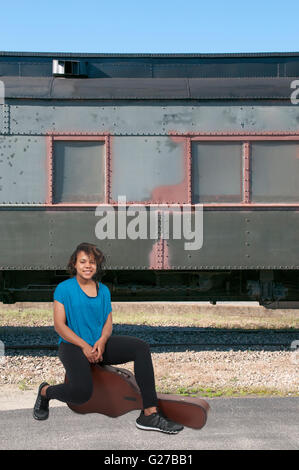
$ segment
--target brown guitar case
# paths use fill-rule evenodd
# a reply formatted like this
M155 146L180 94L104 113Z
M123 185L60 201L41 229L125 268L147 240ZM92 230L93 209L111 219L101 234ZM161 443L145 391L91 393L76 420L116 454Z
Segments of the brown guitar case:
M138 386L134 376L130 371L118 367L96 364L91 364L91 368L93 381L93 392L90 400L80 405L67 403L68 407L75 412L83 414L90 413L100 413L112 417L117 417L133 410L139 409L143 409L142 397ZM207 420L207 415L210 408L208 404L205 400L199 398L157 393L159 410L168 418L175 422L194 429L201 429L205 424ZM64 380L67 382L67 375Z

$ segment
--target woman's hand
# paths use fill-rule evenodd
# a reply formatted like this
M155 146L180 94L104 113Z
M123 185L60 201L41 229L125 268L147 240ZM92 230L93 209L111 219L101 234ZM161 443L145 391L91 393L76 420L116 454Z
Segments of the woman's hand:
M102 361L103 359L102 355L103 355L105 348L105 343L106 345L105 339L101 338L93 345L92 352L95 353L96 361Z
M87 358L89 362L94 363L98 360L96 358L96 353L93 347L86 343L82 348L82 350L84 354Z

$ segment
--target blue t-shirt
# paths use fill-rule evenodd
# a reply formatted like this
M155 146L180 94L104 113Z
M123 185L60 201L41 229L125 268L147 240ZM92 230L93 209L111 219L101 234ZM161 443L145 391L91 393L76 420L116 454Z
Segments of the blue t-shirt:
M67 326L91 346L101 337L102 330L108 316L112 312L111 301L111 296L108 287L100 282L97 297L90 297L83 291L78 282L76 276L59 283L54 292L54 299L63 304L65 309ZM69 343L64 339L59 337L58 345L62 342Z

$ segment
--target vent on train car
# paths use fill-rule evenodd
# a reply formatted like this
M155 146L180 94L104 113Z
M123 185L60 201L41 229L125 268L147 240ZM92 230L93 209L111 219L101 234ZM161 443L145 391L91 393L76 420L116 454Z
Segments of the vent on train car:
M79 61L63 60L53 59L53 66L52 70L53 76L68 77L80 77L82 78L87 77L86 63Z

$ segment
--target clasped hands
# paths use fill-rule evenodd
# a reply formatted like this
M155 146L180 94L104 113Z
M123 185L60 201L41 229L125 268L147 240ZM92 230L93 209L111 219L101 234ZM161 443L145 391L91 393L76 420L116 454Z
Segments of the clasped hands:
M94 363L98 362L103 360L102 354L103 355L105 348L105 344L104 340L100 338L96 343L92 346L86 343L86 344L82 349L89 362Z

